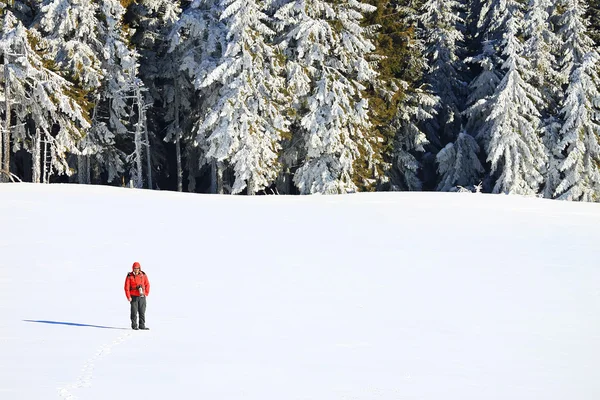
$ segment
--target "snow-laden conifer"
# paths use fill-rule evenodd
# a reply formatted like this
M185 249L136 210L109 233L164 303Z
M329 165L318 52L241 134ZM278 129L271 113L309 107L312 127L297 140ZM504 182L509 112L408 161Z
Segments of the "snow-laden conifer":
M438 172L441 178L439 183L437 189L441 191L449 191L456 190L457 186L467 187L476 185L484 170L479 160L478 155L480 149L476 139L463 130L459 134L457 138L454 142L447 145L437 154L436 159L438 166Z
M77 142L82 136L82 129L89 128L89 124L80 105L71 96L72 85L59 75L46 67L43 60L30 43L39 41L34 32L28 32L21 22L16 19L10 11L6 11L0 39L0 51L3 55L4 73L2 77L5 86L6 122L3 134L3 170L8 171L10 163L10 143L14 141L14 151L23 148L32 154L32 181L37 182L48 182L50 176L55 172L59 174L71 174L66 156L70 153L77 153ZM13 118L17 125L11 125ZM58 126L58 134L54 131Z
M375 8L359 1L343 1L332 3L320 0L295 0L278 9L276 16L285 33L282 45L289 57L288 70L288 87L295 95L298 128L293 139L298 145L301 164L294 176L294 183L302 194L319 193L344 193L356 190L355 163L362 158L368 160L374 153L368 137L371 126L368 113L368 102L362 93L367 82L376 78L376 72L366 58L374 50L374 46L360 22L364 14Z
M466 67L462 61L465 51L464 47L463 21L460 15L464 6L457 0L427 0L423 6L420 18L422 27L421 31L425 43L428 62L428 70L426 74L426 81L432 87L432 92L440 98L437 114L439 130L435 135L439 142L438 146L455 139L458 135L462 122L461 114L464 108L466 98L466 83L464 77Z
M553 106L557 99L556 98L559 87L559 77L556 69L557 61L555 56L559 47L559 40L553 30L550 18L554 13L556 6L555 2L551 0L530 0L528 6L523 29L523 35L526 40L523 47L523 54L530 62L533 73L531 84L538 87L544 96L546 108Z
M558 130L556 122L557 106L562 95L560 78L558 73L556 55L559 48L559 41L554 31L551 19L556 9L556 2L549 0L530 0L528 6L523 29L523 35L525 39L522 55L530 61L532 73L529 82L541 92L541 103L537 106L541 116L541 125L539 131L544 143L547 155L548 163L544 171L545 180L543 193L544 197L552 197L558 182L558 167L562 158L562 153L556 151L557 137Z
M560 165L562 179L555 192L557 198L567 200L598 201L600 197L600 150L599 139L600 131L598 101L600 94L598 90L600 83L597 68L600 57L586 31L585 10L583 2L576 0L565 0L563 4L564 10L560 20L560 36L564 44L561 71L564 78L568 77L568 84L559 114L562 124L556 151L567 155Z
M98 19L99 13L99 2L91 0L45 0L41 8L40 20L38 28L42 33L48 46L46 56L52 59L61 70L65 71L85 89L90 90L100 87L103 81L105 72L102 67L104 42L102 35L102 22Z
M161 72L167 83L164 88L164 97L166 112L165 118L168 122L166 141L175 141L177 163L183 165L181 159L184 155L189 178L188 190L193 191L195 187L196 176L200 173L201 167L208 162L212 170L211 193L224 193L223 170L223 163L215 159L207 160L205 156L208 146L205 136L193 135L192 130L183 128L197 122L199 117L206 115L209 111L208 107L216 101L207 97L217 96L222 85L218 80L207 81L207 74L216 69L223 49L227 48L225 25L220 19L221 10L217 0L197 0L187 7L180 15L173 25L167 37L168 51L163 57L162 63L163 67ZM183 186L181 172L183 167L178 167L178 188ZM182 144L184 148L185 154L182 154Z
M540 92L528 82L532 73L530 63L522 56L523 46L519 38L520 28L523 22L523 17L517 3L507 9L506 30L502 41L504 61L502 67L506 72L490 102L490 114L484 126L481 139L485 143L488 156L487 160L491 163L491 173L495 180L494 193L533 195L537 194L543 181L542 173L547 158L538 132L540 115L537 107L541 100Z
M399 106L397 114L392 123L392 128L396 131L392 156L391 182L393 190L412 191L418 191L422 189L423 183L419 176L419 171L422 165L415 155L424 152L428 141L425 133L421 127L424 121L432 120L435 116L435 108L439 101L437 97L425 90L419 88L409 90L405 93L405 97Z
M287 102L282 60L274 46L268 42L275 32L267 25L269 18L265 13L267 2L260 0L221 0L217 3L222 11L220 17L226 29L226 43L215 66L200 83L200 87L208 87L218 82L214 92L207 95L204 101L207 111L196 124L197 141L207 143L206 160L225 163L232 167L235 177L231 193L239 193L246 188L248 194L253 194L272 184L279 171L278 158L281 138L288 130L289 123L285 114Z

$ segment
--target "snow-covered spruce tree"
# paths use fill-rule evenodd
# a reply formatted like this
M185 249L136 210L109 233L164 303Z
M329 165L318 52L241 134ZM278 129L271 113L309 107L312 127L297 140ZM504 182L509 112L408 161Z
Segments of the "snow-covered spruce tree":
M164 56L162 73L169 83L164 88L164 95L166 112L165 119L168 123L168 133L165 140L171 140L176 142L177 163L182 164L181 144L183 144L188 175L188 190L194 192L196 177L207 162L205 157L208 147L205 136L195 136L189 127L197 122L198 118L210 112L204 105L214 104L215 99L206 99L210 96L218 96L222 85L221 81L206 82L207 73L216 69L222 53L227 47L225 24L220 20L221 10L216 0L197 0L184 9L168 36L169 49ZM211 170L211 193L224 193L223 170L223 163L214 158L209 161ZM182 177L178 173L178 188L183 186Z
M375 51L369 56L377 61L377 78L371 81L366 92L368 98L374 154L384 160L376 166L383 171L377 183L377 190L421 190L423 186L423 176L429 187L435 186L435 172L433 168L433 155L424 152L428 142L425 132L425 128L428 122L433 120L438 98L431 93L423 78L427 66L422 41L415 35L418 10L423 2L408 0L367 0L370 4L376 6L375 12L365 14L365 25L378 27L374 33ZM427 157L426 170L432 172L424 173L423 162Z
M287 134L289 123L285 114L288 102L285 92L285 83L282 57L268 39L275 33L267 24L270 18L265 14L267 3L261 0L221 0L217 3L222 11L220 17L226 29L226 45L215 66L199 86L206 89L218 81L221 85L213 86L217 92L205 94L204 106L207 111L196 124L197 142L207 144L206 160L224 163L232 168L235 180L231 191L234 195L245 190L249 194L254 194L272 184L279 172L278 154L282 136Z
M436 118L440 131L437 136L428 135L430 142L435 138L439 140L438 146L446 146L437 153L438 172L440 179L436 190L449 191L458 186L471 186L476 184L483 170L478 158L479 147L473 137L465 131L459 132L462 127L462 115L465 106L467 92L466 67L461 58L465 53L463 32L465 28L461 16L464 4L453 0L429 0L423 5L420 19L427 48L428 68L426 80L434 92L440 99Z
M425 81L424 74L427 69L427 60L424 56L425 52L425 43L416 35L419 10L422 2L416 1L396 1L394 17L403 20L406 27L405 38L408 52L406 66L406 73L403 73L399 83L404 93L396 111L396 115L391 125L395 132L392 156L391 182L393 190L422 190L424 184L431 188L435 187L435 154L440 148L430 142L431 138L437 140L438 134L432 135L437 126L436 119L439 98L431 92L431 88Z
M480 53L472 57L466 59L467 63L477 64L480 71L469 83L469 94L467 98L467 108L464 113L466 117L466 129L477 137L481 134L481 130L489 114L490 100L501 80L503 75L501 70L498 66L500 60L494 46L494 41L484 41L482 44L482 49Z
M440 100L437 109L437 122L438 132L428 135L430 142L440 148L445 144L456 139L461 128L462 122L462 113L466 99L467 82L465 80L466 67L461 60L465 53L463 32L464 28L461 16L463 12L463 4L455 0L427 0L421 9L421 14L419 18L422 27L420 30L422 38L425 44L428 67L425 78L433 93L438 96ZM435 139L439 143L434 143Z
M540 129L547 155L548 163L544 171L544 183L543 196L551 199L558 183L560 173L558 167L563 156L560 152L556 152L557 135L559 130L556 118L557 106L561 96L561 83L557 68L556 54L558 53L559 41L554 31L551 20L556 8L556 2L549 0L529 0L523 31L525 39L523 54L530 62L533 73L530 79L530 83L541 91L541 103L537 106L541 116L541 125Z
M428 143L427 138L420 125L424 121L431 120L435 115L435 107L438 102L438 98L422 88L407 88L404 99L399 105L396 116L393 120L391 126L395 133L393 156L393 167L391 173L392 190L401 190L418 191L423 189L423 182L419 176L419 171L422 164L414 154L418 152L425 152L425 147Z
M563 12L560 19L560 35L563 45L561 65L561 74L569 80L560 111L562 126L559 134L560 138L555 151L567 154L560 167L562 179L555 192L557 198L567 200L600 201L600 147L599 142L600 130L598 100L600 94L598 90L600 83L597 68L600 57L591 39L587 34L587 25L584 17L585 9L582 1L574 0L565 0L563 4Z
M36 24L47 44L46 57L52 58L60 70L67 72L72 80L76 82L85 90L89 91L99 88L102 84L104 77L104 73L102 69L103 47L103 40L101 28L102 23L99 19L99 6L97 1L89 0L45 0L40 10L39 23Z
M600 0L588 0L587 3L588 7L587 8L586 16L589 22L589 27L588 32L590 36L594 41L596 45L600 45Z
M467 100L467 108L464 113L466 118L466 130L477 137L481 134L481 129L489 115L490 99L494 93L504 74L501 68L502 61L499 49L506 23L506 11L508 3L514 4L514 0L472 0L469 5L469 17L472 22L471 30L472 44L477 48L474 55L465 59L466 63L473 65L477 73L468 85L469 92Z
M478 157L479 147L475 138L463 130L453 143L449 143L437 154L436 159L441 180L437 189L445 192L457 190L457 186L468 187L474 187L484 170Z
M137 74L137 53L129 48L125 30L122 21L126 10L118 0L103 0L99 1L81 0L45 0L41 7L38 28L44 36L48 49L46 56L52 59L61 70L65 71L73 82L84 90L85 95L92 105L91 115L92 125L79 145L78 166L78 178L80 183L90 183L92 169L99 175L100 168L105 172L109 183L125 172L126 154L124 150L131 152L127 148L132 142L136 148L133 159L142 157L142 147L146 152L146 160L150 157L149 147L142 144L146 139L136 139L135 133L141 128L140 138L147 132L143 118L143 110L134 105L138 97L136 91L141 86ZM136 159L134 176L141 174L141 160ZM151 169L147 167L148 182L151 182ZM141 186L140 179L136 177L136 185Z
M489 102L490 114L486 121L481 137L486 146L488 160L491 164L491 173L495 181L493 193L537 195L543 180L542 172L546 161L546 155L539 134L540 113L537 108L542 101L538 90L527 82L533 73L529 61L523 57L523 45L520 41L519 36L524 19L518 2L513 2L505 10L507 16L502 16L506 21L506 30L501 43L503 48L502 55L506 58L502 66L506 73Z
M552 114L559 96L558 94L560 87L560 79L558 75L556 56L559 46L559 40L553 29L551 22L551 18L554 14L556 9L556 3L552 0L529 0L529 2L525 16L523 30L523 34L525 41L523 48L523 56L529 60L533 74L530 83L539 88L543 96L543 109L545 116Z
M99 122L97 110L97 100L100 96L100 89L104 80L103 59L104 52L103 47L102 24L98 18L99 14L99 7L97 3L90 0L45 0L42 5L36 26L44 40L46 50L44 57L51 60L69 77L72 82L83 90L87 97L94 105L91 128L79 145L77 176L79 183L90 183L91 157L103 157L102 153L109 150L107 146L114 144L113 135L103 124Z
M14 151L24 147L32 156L32 181L36 183L48 181L53 172L60 174L71 174L66 158L68 153L77 153L77 142L82 136L81 130L89 128L83 109L74 99L72 85L59 75L46 67L44 61L32 44L40 41L33 31L27 31L23 24L8 10L4 17L0 45L0 51L3 55L4 69L3 80L5 88L6 120L4 135L3 169L9 171L10 151L6 152L6 146L14 139ZM10 122L14 119L14 127Z
M322 193L345 193L357 190L356 163L362 158L369 159L373 157L373 150L369 138L371 125L368 114L368 102L364 96L365 83L374 80L377 74L366 58L375 47L360 24L362 15L376 8L356 1L341 1L332 3L321 0L299 0L289 2L277 11L276 18L284 26L285 38L281 44L288 55L288 87L295 95L294 107L297 118L297 129L292 140L298 144L301 164L294 176L294 182L301 194Z

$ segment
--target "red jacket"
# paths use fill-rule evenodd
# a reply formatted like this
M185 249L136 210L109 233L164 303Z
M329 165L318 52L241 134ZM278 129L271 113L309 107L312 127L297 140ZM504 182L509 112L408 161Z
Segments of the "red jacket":
M148 297L150 290L150 286L149 281L146 275L142 270L138 275L136 275L132 272L128 273L126 278L124 287L126 296L128 300L131 300L131 296L140 296L140 291L137 289L139 285L143 287L144 295Z

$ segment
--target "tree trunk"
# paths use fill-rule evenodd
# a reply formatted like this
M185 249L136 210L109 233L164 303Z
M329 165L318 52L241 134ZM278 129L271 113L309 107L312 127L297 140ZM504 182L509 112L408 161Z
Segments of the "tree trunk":
M78 162L78 184L91 184L90 169L90 155L81 155L81 154L77 156Z
M35 134L33 139L32 156L32 183L40 183L41 177L41 170L40 166L41 162L41 139L39 129L36 128Z
M177 190L181 193L183 190L183 175L181 157L181 142L180 144L181 135L179 123L179 107L180 103L178 94L175 97L175 108L174 112L175 124L175 140L176 152L177 174Z
M177 136L175 145L176 145L177 170L177 188L178 192L182 192L183 190L183 174L182 170L181 153L180 138L181 137Z
M211 163L211 193L216 194L223 194L223 163L213 159Z
M146 114L145 107L141 93L140 93L139 97L140 105L139 104L140 110L140 118L142 119L144 126L144 135L146 147L146 153L147 175L148 189L153 189L152 173L151 152L151 146L150 146Z
M91 157L90 155L86 155L85 158L85 162L86 178L86 182L87 184L91 184L92 183L91 178Z
M44 139L43 144L42 169L42 183L48 183L49 181L49 175L47 166L48 152L48 141Z
M289 168L284 168L280 173L276 181L276 187L278 194L286 194L286 195L291 193L291 176Z
M136 90L136 95L138 110L139 119L135 126L135 161L136 167L135 176L133 177L134 183L134 188L143 188L142 165L142 131L143 129L141 124L142 112L142 105L140 100L141 94L138 87Z
M5 172L0 174L0 182L9 180L10 168L10 156L11 116L10 89L10 78L8 68L9 56L5 50L4 56L5 66L4 72L5 78L5 125L2 134L2 149L0 152L1 157L0 160L0 170Z
M254 188L254 183L252 178L249 178L247 184L246 189L247 195L251 195L251 196L256 194Z

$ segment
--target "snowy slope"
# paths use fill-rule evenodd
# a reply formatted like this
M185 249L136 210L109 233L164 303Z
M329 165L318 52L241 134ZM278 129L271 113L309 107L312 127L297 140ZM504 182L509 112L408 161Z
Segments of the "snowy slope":
M3 184L0 193L0 399L143 399L360 400L461 400L600 399L600 206L515 197L467 194L388 193L301 197L232 197L183 194L92 186ZM128 304L123 292L124 277L134 260L140 261L152 284L147 315L148 332L129 330Z

